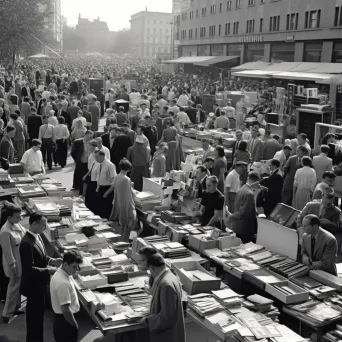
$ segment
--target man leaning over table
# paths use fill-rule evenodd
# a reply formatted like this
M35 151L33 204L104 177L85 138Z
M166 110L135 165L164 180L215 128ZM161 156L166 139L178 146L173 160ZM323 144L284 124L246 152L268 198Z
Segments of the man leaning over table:
M303 236L302 248L301 252L303 264L307 266L312 270L321 270L336 276L337 274L336 266L337 246L337 241L333 235L320 227L320 219L315 215L310 214L305 217L303 221L303 227L305 232Z
M23 167L25 172L29 173L31 176L42 173L45 174L45 168L41 151L40 152L41 146L41 141L37 139L33 139L32 142L32 147L24 153L24 154L21 160L21 163Z

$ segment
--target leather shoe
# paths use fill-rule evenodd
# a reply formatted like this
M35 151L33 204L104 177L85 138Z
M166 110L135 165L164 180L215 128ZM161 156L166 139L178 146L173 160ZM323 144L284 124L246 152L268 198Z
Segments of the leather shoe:
M2 316L2 319L5 324L8 324L10 319L10 318Z

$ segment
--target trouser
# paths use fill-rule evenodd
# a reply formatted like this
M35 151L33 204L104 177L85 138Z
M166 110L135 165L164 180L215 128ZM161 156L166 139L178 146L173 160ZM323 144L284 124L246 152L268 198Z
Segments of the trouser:
M79 190L80 190L80 195L83 195L83 183L84 183L82 179L88 171L88 164L86 163L76 163L75 166L75 168L73 180L73 188Z
M54 322L53 327L53 333L55 341L56 342L77 342L78 336L78 329L74 326L73 326L67 321L63 315L64 314L55 314Z
M6 300L7 287L8 287L9 280L7 276L5 274L3 269L2 254L2 249L0 244L0 300Z
M44 322L45 300L45 290L46 292L45 286L40 286L33 292L28 294L27 298L26 311L26 329L27 331L26 342L43 342L44 340L43 336L44 328Z
M53 143L52 138L43 138L42 141L41 149L44 165L47 161L48 168L52 168L52 159L53 147Z
M107 101L105 103L105 109L111 108L110 107L110 103L111 102Z
M97 198L96 194L97 182L95 181L89 181L86 185L85 200L85 204L87 208L95 214L99 214L97 212Z
M20 162L25 151L25 140L20 140L22 141L14 141L14 147L16 151L16 155L18 162Z
M20 289L21 278L16 276L12 270L11 271L9 275L9 281L7 291L5 306L4 307L2 316L4 317L11 318L16 310L18 310L20 307L21 302Z
M100 186L98 192L97 191L97 196L96 209L97 207L96 214L97 214L103 218L109 219L113 206L112 201L113 203L113 193L111 194L106 198L102 196L108 191L111 186Z
M67 141L63 139L59 139L57 140L56 141L57 148L56 153L56 160L58 164L62 167L65 167L67 162L67 159L68 145Z

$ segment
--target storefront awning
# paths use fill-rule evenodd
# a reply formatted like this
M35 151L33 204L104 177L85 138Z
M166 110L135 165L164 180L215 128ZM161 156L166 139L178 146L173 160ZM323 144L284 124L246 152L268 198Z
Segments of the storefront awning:
M171 60L167 60L163 61L163 63L168 64L192 64L197 63L204 62L215 57L210 56L184 56L186 57L182 57L175 59Z
M317 83L325 84L329 84L332 77L332 75L328 74L319 73L293 72L282 72L278 73L274 73L272 77L278 79L297 80L304 80L313 81Z
M217 57L212 57L209 59L205 61L199 62L194 63L194 65L199 66L206 66L208 67L218 63L221 63L233 60L239 58L239 56L215 56Z
M232 68L232 71L236 71L251 70L262 70L266 68L272 64L270 63L269 63L261 61L256 61L254 62L249 62L236 67Z
M232 72L232 75L235 76L242 77L261 78L271 78L271 76L268 71L262 70L243 70L245 71ZM235 69L234 67L233 69Z

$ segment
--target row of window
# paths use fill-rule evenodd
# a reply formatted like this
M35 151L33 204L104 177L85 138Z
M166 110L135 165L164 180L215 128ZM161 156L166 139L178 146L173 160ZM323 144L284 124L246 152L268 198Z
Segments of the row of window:
M157 43L157 42L161 44L163 43L163 41L162 37L159 37L158 41L155 37L153 37L151 38L147 36L146 38L146 42L148 42ZM165 37L165 41L164 44L169 44L169 37ZM184 34L184 38L181 39L184 39L186 38L186 34ZM184 31L186 31L185 29Z
M153 31L151 30L155 35L157 33L157 29L155 28L153 28ZM159 30L159 34L163 34L163 30L161 27ZM169 29L165 29L165 34L168 34L169 33ZM147 32L149 35L150 31L150 28L147 28Z
M321 10L317 10L315 11L307 11L305 14L305 19L304 28L307 29L319 28L320 24ZM247 20L246 25L246 34L252 34L258 32L263 34L264 28L264 19L260 17L259 26L259 31L257 31L255 23L255 19ZM286 30L298 30L299 13L293 13L291 14L287 14L286 21ZM269 32L275 32L280 31L280 16L272 16L269 20ZM336 22L337 24L342 26L342 7L340 7L337 16ZM239 22L234 22L233 26L232 35L239 35ZM231 35L231 24L226 22L224 31L224 35ZM209 37L212 37L216 35L215 25L211 25L213 26L209 26ZM221 37L221 25L218 25L217 35ZM186 30L182 30L183 34L181 39L187 39ZM190 28L188 38L193 38L192 31L194 30ZM200 38L206 37L204 28L203 35L200 34ZM194 38L197 38L197 29L195 29L195 33Z

